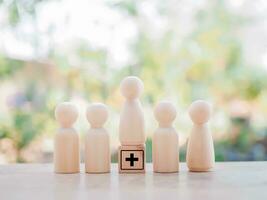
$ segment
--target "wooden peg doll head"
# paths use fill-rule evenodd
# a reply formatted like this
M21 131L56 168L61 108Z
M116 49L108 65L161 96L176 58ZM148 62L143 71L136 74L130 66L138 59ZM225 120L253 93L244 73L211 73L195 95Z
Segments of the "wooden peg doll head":
M143 82L137 77L133 76L129 76L125 78L124 78L121 83L120 88L122 95L127 99L134 99L140 97L141 93L143 92L144 88Z
M203 100L197 100L192 103L189 108L189 115L194 124L204 124L208 122L211 116L212 111L211 106L209 103Z
M172 123L176 116L176 110L174 106L171 102L165 101L161 101L156 107L154 110L154 114L156 119L161 127L167 127L171 126Z
M107 106L101 103L92 103L87 109L86 115L87 119L90 124L92 128L101 128L106 121L108 117L108 111Z
M69 102L63 102L56 107L55 112L55 117L56 119L59 123L62 128L68 128L72 127L73 123L77 120L78 116L78 110L76 106L73 103Z

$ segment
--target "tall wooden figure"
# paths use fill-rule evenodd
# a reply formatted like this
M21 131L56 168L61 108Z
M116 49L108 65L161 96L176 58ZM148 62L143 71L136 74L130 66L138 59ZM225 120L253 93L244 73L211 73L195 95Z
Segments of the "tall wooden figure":
M179 171L179 140L178 135L175 129L173 128L172 123L176 116L176 110L172 103L165 101L161 101L156 107L154 111L155 117L159 123L159 128L155 132L153 136L152 143L153 166L154 172L166 173L177 172Z
M118 152L119 162L119 173L140 173L145 172L145 141L144 120L144 116L139 98L144 88L142 81L138 78L133 76L129 76L122 80L120 87L122 95L126 98L121 114L120 119L119 132L119 136L121 145Z
M190 117L193 122L193 127L190 134L187 147L187 152L186 159L187 165L190 171L198 172L202 172L209 171L213 167L215 162L214 151L213 141L211 133L208 125L208 121L211 115L211 108L210 104L202 100L199 100L192 103L189 109L189 113Z
M87 133L85 139L85 171L88 173L106 173L110 171L110 147L109 136L107 132L103 127L103 125L106 121L108 117L108 113L107 108L104 104L100 103L94 103L88 107L86 115L87 119L91 126L91 127Z
M75 105L69 102L65 102L58 105L55 111L55 116L61 127L58 131L55 137L54 148L54 169L56 173L78 173L80 170L80 160L79 137L77 133L74 128L72 128L73 123L77 120L78 115L78 111Z

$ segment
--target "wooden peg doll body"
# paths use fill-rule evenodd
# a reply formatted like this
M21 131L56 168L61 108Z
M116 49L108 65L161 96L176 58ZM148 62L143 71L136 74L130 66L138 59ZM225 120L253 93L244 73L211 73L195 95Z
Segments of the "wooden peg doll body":
M54 169L56 173L78 173L80 170L80 162L79 137L77 133L73 127L72 129L72 125L76 120L78 116L78 111L76 107L72 104L68 102L64 102L57 106L55 113L56 118L59 123L61 127L58 131L55 137L54 148Z
M108 117L107 109L105 105L100 103L95 103L88 107L87 112L87 119L91 126L91 127L86 135L85 142L85 171L88 173L106 173L110 171L110 147L109 136L106 130L102 127Z
M143 144L145 143L144 122L144 118L142 109L140 101L138 99L134 99L132 100L126 100L126 101L123 107L120 120L120 140L122 145L138 145Z
M154 112L155 116L159 123L159 128L155 132L153 136L152 143L153 168L154 172L179 172L179 140L178 135L176 131L172 126L172 122L176 116L176 111L174 106L170 102L163 101L158 104Z
M190 171L202 172L210 170L214 166L215 160L214 153L214 149L212 135L209 128L208 123L211 113L211 109L210 105L206 102L201 100L199 100L192 103L189 109L189 114L193 122L193 126L188 140L187 148L187 152L186 159L187 165Z

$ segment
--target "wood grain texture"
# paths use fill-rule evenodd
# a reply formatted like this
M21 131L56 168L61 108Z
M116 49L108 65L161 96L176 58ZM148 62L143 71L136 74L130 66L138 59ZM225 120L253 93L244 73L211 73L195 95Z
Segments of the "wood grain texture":
M38 200L60 199L64 200L79 199L93 200L100 199L131 199L135 200L144 199L171 199L182 200L191 199L198 200L203 199L207 200L211 199L222 200L232 199L236 200L240 199L244 200L249 199L267 199L267 162L233 162L231 163L216 163L215 167L212 172L198 173L189 172L185 164L180 164L180 173L167 174L153 173L151 164L146 165L147 174L119 174L117 164L112 164L111 174L88 174L84 173L84 166L81 166L82 172L79 174L54 174L52 164L26 164L4 165L0 166L0 200L24 199L31 200L31 199Z

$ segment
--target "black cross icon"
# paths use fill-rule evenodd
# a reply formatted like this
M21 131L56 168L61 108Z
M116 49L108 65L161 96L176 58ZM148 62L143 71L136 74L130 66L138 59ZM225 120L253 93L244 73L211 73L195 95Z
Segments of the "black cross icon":
M126 159L126 161L130 161L130 165L131 167L134 166L134 162L139 160L138 157L134 157L134 153L130 153L130 157L126 157L125 161Z

